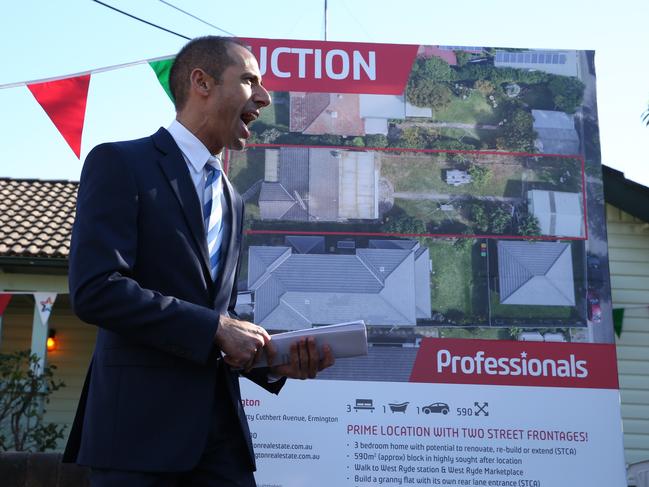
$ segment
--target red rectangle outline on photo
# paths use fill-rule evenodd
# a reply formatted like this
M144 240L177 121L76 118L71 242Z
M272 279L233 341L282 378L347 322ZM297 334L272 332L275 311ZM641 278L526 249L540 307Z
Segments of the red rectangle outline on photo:
M585 161L582 155L549 154L479 150L454 150L432 149L388 148L360 147L336 146L285 144L250 144L248 148L318 148L353 151L363 151L406 152L493 155L528 157L549 157L580 160L582 186L581 187L583 211L584 236L577 237L544 235L534 236L508 235L432 233L421 234L378 232L328 231L299 231L278 229L274 230L246 230L245 233L251 235L272 234L295 235L328 235L418 237L463 238L505 239L526 240L546 240L550 241L561 240L569 241L574 240L579 241L588 239L585 168ZM228 150L225 150L224 166L227 173L230 155Z

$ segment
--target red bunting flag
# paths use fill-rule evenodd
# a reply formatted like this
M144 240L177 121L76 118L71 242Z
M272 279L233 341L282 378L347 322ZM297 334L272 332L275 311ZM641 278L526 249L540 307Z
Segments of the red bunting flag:
M84 122L88 90L91 74L40 83L29 84L28 87L36 100L42 107L78 158L80 157L81 140Z
M4 294L0 294L0 317L2 317L12 297L12 295L10 294L6 294L2 293Z

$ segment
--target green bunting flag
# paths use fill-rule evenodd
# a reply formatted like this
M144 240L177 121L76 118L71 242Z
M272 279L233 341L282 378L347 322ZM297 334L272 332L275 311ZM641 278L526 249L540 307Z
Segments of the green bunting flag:
M169 85L169 76L170 70L174 60L174 57L173 58L155 61L150 61L149 64L154 71L161 85L169 97L172 102L174 101Z
M625 308L620 308L616 309L613 309L613 315L614 329L617 336L618 337L620 337L622 331L622 327Z

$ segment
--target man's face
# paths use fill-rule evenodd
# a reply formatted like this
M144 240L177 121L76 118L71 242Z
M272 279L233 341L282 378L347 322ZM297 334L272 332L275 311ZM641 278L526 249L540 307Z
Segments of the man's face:
M236 150L244 149L247 140L250 136L248 125L259 117L260 109L269 105L271 101L268 91L263 87L258 64L254 56L246 48L232 43L229 47L229 53L233 63L225 69L222 75L221 82L216 84L207 102L209 134L215 147L225 147Z

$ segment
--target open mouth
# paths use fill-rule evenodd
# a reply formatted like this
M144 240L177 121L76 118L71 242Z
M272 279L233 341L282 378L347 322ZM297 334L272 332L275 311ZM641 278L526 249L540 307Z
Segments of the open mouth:
M251 111L249 112L245 112L240 116L241 122L241 130L244 138L250 138L250 133L248 125L257 119L260 114L256 111Z

